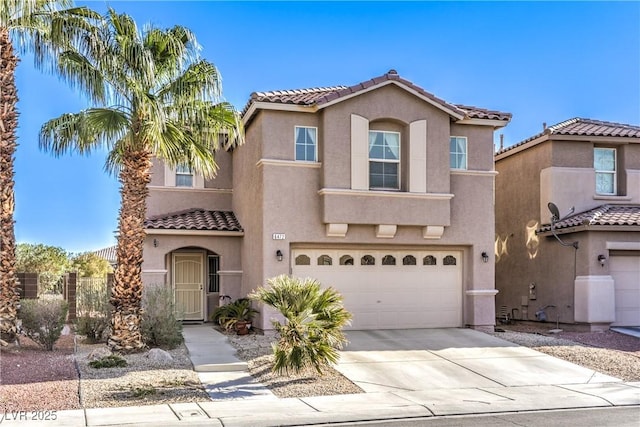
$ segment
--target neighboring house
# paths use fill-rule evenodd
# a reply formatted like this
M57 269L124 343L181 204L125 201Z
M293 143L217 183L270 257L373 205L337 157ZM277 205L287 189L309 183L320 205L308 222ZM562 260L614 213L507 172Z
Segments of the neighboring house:
M112 246L95 251L94 252L97 256L104 259L109 262L112 268L116 269L117 261L117 257L116 252L117 246Z
M640 126L575 118L544 129L542 133L498 152L496 156L496 238L496 306L503 307L517 319L539 320L543 317L552 322L583 323L595 330L616 326L640 326ZM565 247L551 234L549 201L558 206L560 217L554 228Z
M231 152L219 152L220 171L216 178L207 182L182 167L175 171L155 161L150 189L143 270L145 283L170 283L187 320L203 320L216 307L221 296L241 297L280 273L313 278L343 293L346 308L353 313L353 329L440 327L467 326L492 330L495 322L494 256L494 191L493 132L509 123L511 114L447 103L401 77L394 71L351 87L343 86L253 93L243 112L247 143ZM255 323L258 327L270 329L271 310L264 309Z

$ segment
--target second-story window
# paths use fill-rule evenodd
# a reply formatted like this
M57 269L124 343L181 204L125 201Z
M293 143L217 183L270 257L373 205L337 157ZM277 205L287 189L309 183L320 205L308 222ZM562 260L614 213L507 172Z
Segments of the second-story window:
M467 169L467 138L465 137L452 136L450 139L450 169Z
M399 173L400 165L400 135L398 132L376 131L369 131L369 187L372 189L385 189L398 190L400 187Z
M176 169L176 187L193 187L193 173L189 166L182 164L184 165L178 165Z
M596 194L611 195L615 195L617 191L616 184L616 150L613 148L594 148L594 166L596 178Z
M295 161L309 161L313 162L317 161L317 128L313 127L305 127L295 126Z

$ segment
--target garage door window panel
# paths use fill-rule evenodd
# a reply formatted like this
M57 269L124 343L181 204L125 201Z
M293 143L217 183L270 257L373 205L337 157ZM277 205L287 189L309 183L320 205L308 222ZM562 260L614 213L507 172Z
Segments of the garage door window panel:
M310 265L310 257L306 255L298 255L295 259L295 265Z
M396 260L394 256L390 255L385 255L382 259L382 265L396 265Z
M354 260L352 256L348 255L342 255L344 256L340 257L340 265L354 265Z
M437 258L431 255L428 255L423 258L423 265L432 266L438 265L437 264Z
M410 255L406 255L403 259L403 265L416 265L416 259L414 256Z
M317 262L318 265L327 266L333 265L332 264L332 258L328 255L322 255L318 257Z
M369 255L366 255L361 258L361 265L375 265L375 259L373 256Z
M453 266L457 265L457 260L454 256L450 255L448 255L444 258L443 263L443 265L448 265Z

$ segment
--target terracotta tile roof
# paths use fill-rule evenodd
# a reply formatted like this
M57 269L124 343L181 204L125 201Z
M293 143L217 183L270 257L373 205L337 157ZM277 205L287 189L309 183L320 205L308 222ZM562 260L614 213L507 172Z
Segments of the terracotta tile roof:
M590 226L596 225L603 226L640 226L640 205L612 205L606 204L587 211L573 215L555 223L555 229L561 229L585 225ZM537 232L545 232L550 231L551 225L544 225Z
M456 108L457 107L465 112L467 118L487 119L496 120L503 120L508 121L512 118L512 114L510 113L501 112L496 110L490 110L472 106L468 106L459 104L456 104Z
M116 252L117 246L113 246L109 247L92 252L99 257L100 257L108 261L109 263L114 264L117 262L117 256Z
M562 135L585 136L633 138L640 138L640 126L581 118L573 118L548 127L542 132L501 150L497 154L503 153L541 137L547 135Z
M357 93L384 82L389 81L397 81L444 108L462 117L468 118L491 119L509 121L513 115L509 113L489 110L475 107L451 104L437 97L411 82L399 76L395 70L391 70L383 75L352 86L341 86L324 87L290 90L283 90L264 92L254 92L243 110L242 115L246 113L253 102L266 102L310 106L315 105L320 106L342 97Z
M150 229L198 230L205 231L226 231L239 232L243 231L242 227L232 211L215 211L200 209L196 208L164 215L152 217L146 220L144 224L145 228Z

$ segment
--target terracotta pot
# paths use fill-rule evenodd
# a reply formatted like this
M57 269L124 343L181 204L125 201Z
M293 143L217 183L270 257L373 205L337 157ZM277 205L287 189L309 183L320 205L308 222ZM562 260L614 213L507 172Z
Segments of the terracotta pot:
M238 321L235 326L237 334L240 335L247 335L251 326L251 322L243 321Z

